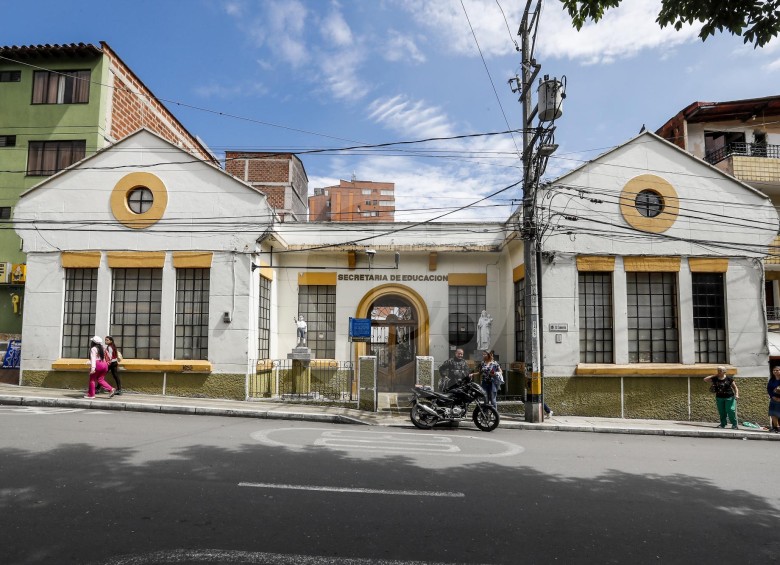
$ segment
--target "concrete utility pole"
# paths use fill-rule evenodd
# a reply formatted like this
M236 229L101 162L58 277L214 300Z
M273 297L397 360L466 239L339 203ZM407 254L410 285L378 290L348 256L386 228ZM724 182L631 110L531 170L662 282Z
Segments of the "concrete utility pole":
M513 92L520 92L523 124L523 219L521 234L524 244L525 283L524 290L524 347L525 357L524 362L527 394L525 405L525 420L529 422L543 422L543 368L541 346L540 271L539 231L536 222L536 195L540 176L545 168L547 159L557 147L552 141L555 125L542 128L541 121L552 121L560 115L560 99L562 102L562 84L556 80L550 81L545 77L545 99L536 106L532 106L532 87L541 67L532 55L542 0L527 0L518 34L521 39L521 76L510 80ZM534 129L533 120L539 115L540 125ZM553 107L549 108L548 90L552 96ZM544 116L539 109L544 101Z

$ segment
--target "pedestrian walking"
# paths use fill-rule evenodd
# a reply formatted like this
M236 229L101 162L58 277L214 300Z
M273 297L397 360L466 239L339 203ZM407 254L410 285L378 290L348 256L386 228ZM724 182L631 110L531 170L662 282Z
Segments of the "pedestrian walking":
M767 384L767 390L769 397L769 405L768 414L770 417L771 432L776 433L780 433L780 366L774 366L769 380Z
M105 336L105 356L108 362L108 368L116 384L116 395L122 395L122 387L118 369L118 363L122 360L122 356L112 336Z
M716 404L720 419L720 428L725 428L728 419L731 424L731 429L738 429L736 414L736 402L739 398L739 392L736 384L732 378L726 374L726 368L720 365L717 369L717 374L705 377L703 380L710 383L710 391L715 393Z
M109 398L113 397L116 391L104 380L108 370L108 364L105 359L105 353L103 339L98 336L94 336L90 342L90 367L88 393L83 398L94 399L97 385L101 386L109 391Z
M483 351L483 359L478 367L477 372L471 374L472 377L477 375L481 375L481 384L487 394L488 403L497 409L497 392L504 380L502 370L498 363L494 359L493 351Z

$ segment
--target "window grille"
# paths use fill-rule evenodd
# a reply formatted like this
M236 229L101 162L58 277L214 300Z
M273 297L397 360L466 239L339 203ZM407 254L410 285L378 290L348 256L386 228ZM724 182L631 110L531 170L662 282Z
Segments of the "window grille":
M270 307L271 281L260 275L259 298L259 312L258 335L258 359L266 359L270 358Z
M676 273L628 272L627 277L628 337L629 363L679 363L679 344Z
M66 358L86 358L89 354L89 342L95 331L98 269L66 269L62 356Z
M525 280L522 279L514 283L515 325L515 358L517 362L525 362L525 305L524 301L525 287Z
M336 285L300 285L298 299L298 313L303 315L307 325L307 345L312 351L314 358L327 359L335 359L335 353L336 292Z
M449 286L449 344L468 351L474 351L477 346L476 334L477 324L482 312L486 307L486 286Z
M159 359L160 351L161 301L162 293L162 269L150 268L118 268L113 270L112 306L111 321L111 334L115 339L125 358Z
M176 312L174 358L184 360L208 360L208 352L210 268L183 268L176 270L177 283L176 288Z
M0 71L0 82L21 82L21 70L13 70L11 71Z
M16 147L16 135L0 135L0 147Z
M692 273L692 285L693 317L696 348L696 363L727 363L725 298L724 293L724 278L722 273Z
M608 272L580 272L578 280L579 302L579 319L580 363L613 363L613 339L612 274Z

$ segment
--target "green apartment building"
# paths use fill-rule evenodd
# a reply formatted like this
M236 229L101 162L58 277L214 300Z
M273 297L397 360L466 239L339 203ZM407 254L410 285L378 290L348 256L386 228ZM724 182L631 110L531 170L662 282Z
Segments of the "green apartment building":
M0 228L0 341L21 335L24 298L25 256L21 251L21 241L12 228L14 207L23 192L67 167L144 127L156 133L199 158L216 163L216 159L204 144L186 130L104 41L97 46L85 43L61 45L0 46Z

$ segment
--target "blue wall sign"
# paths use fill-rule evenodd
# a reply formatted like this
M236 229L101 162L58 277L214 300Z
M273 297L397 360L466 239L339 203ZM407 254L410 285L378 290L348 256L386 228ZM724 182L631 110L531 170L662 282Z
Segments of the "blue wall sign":
M354 341L370 341L371 335L371 318L355 318L349 317L349 337Z

